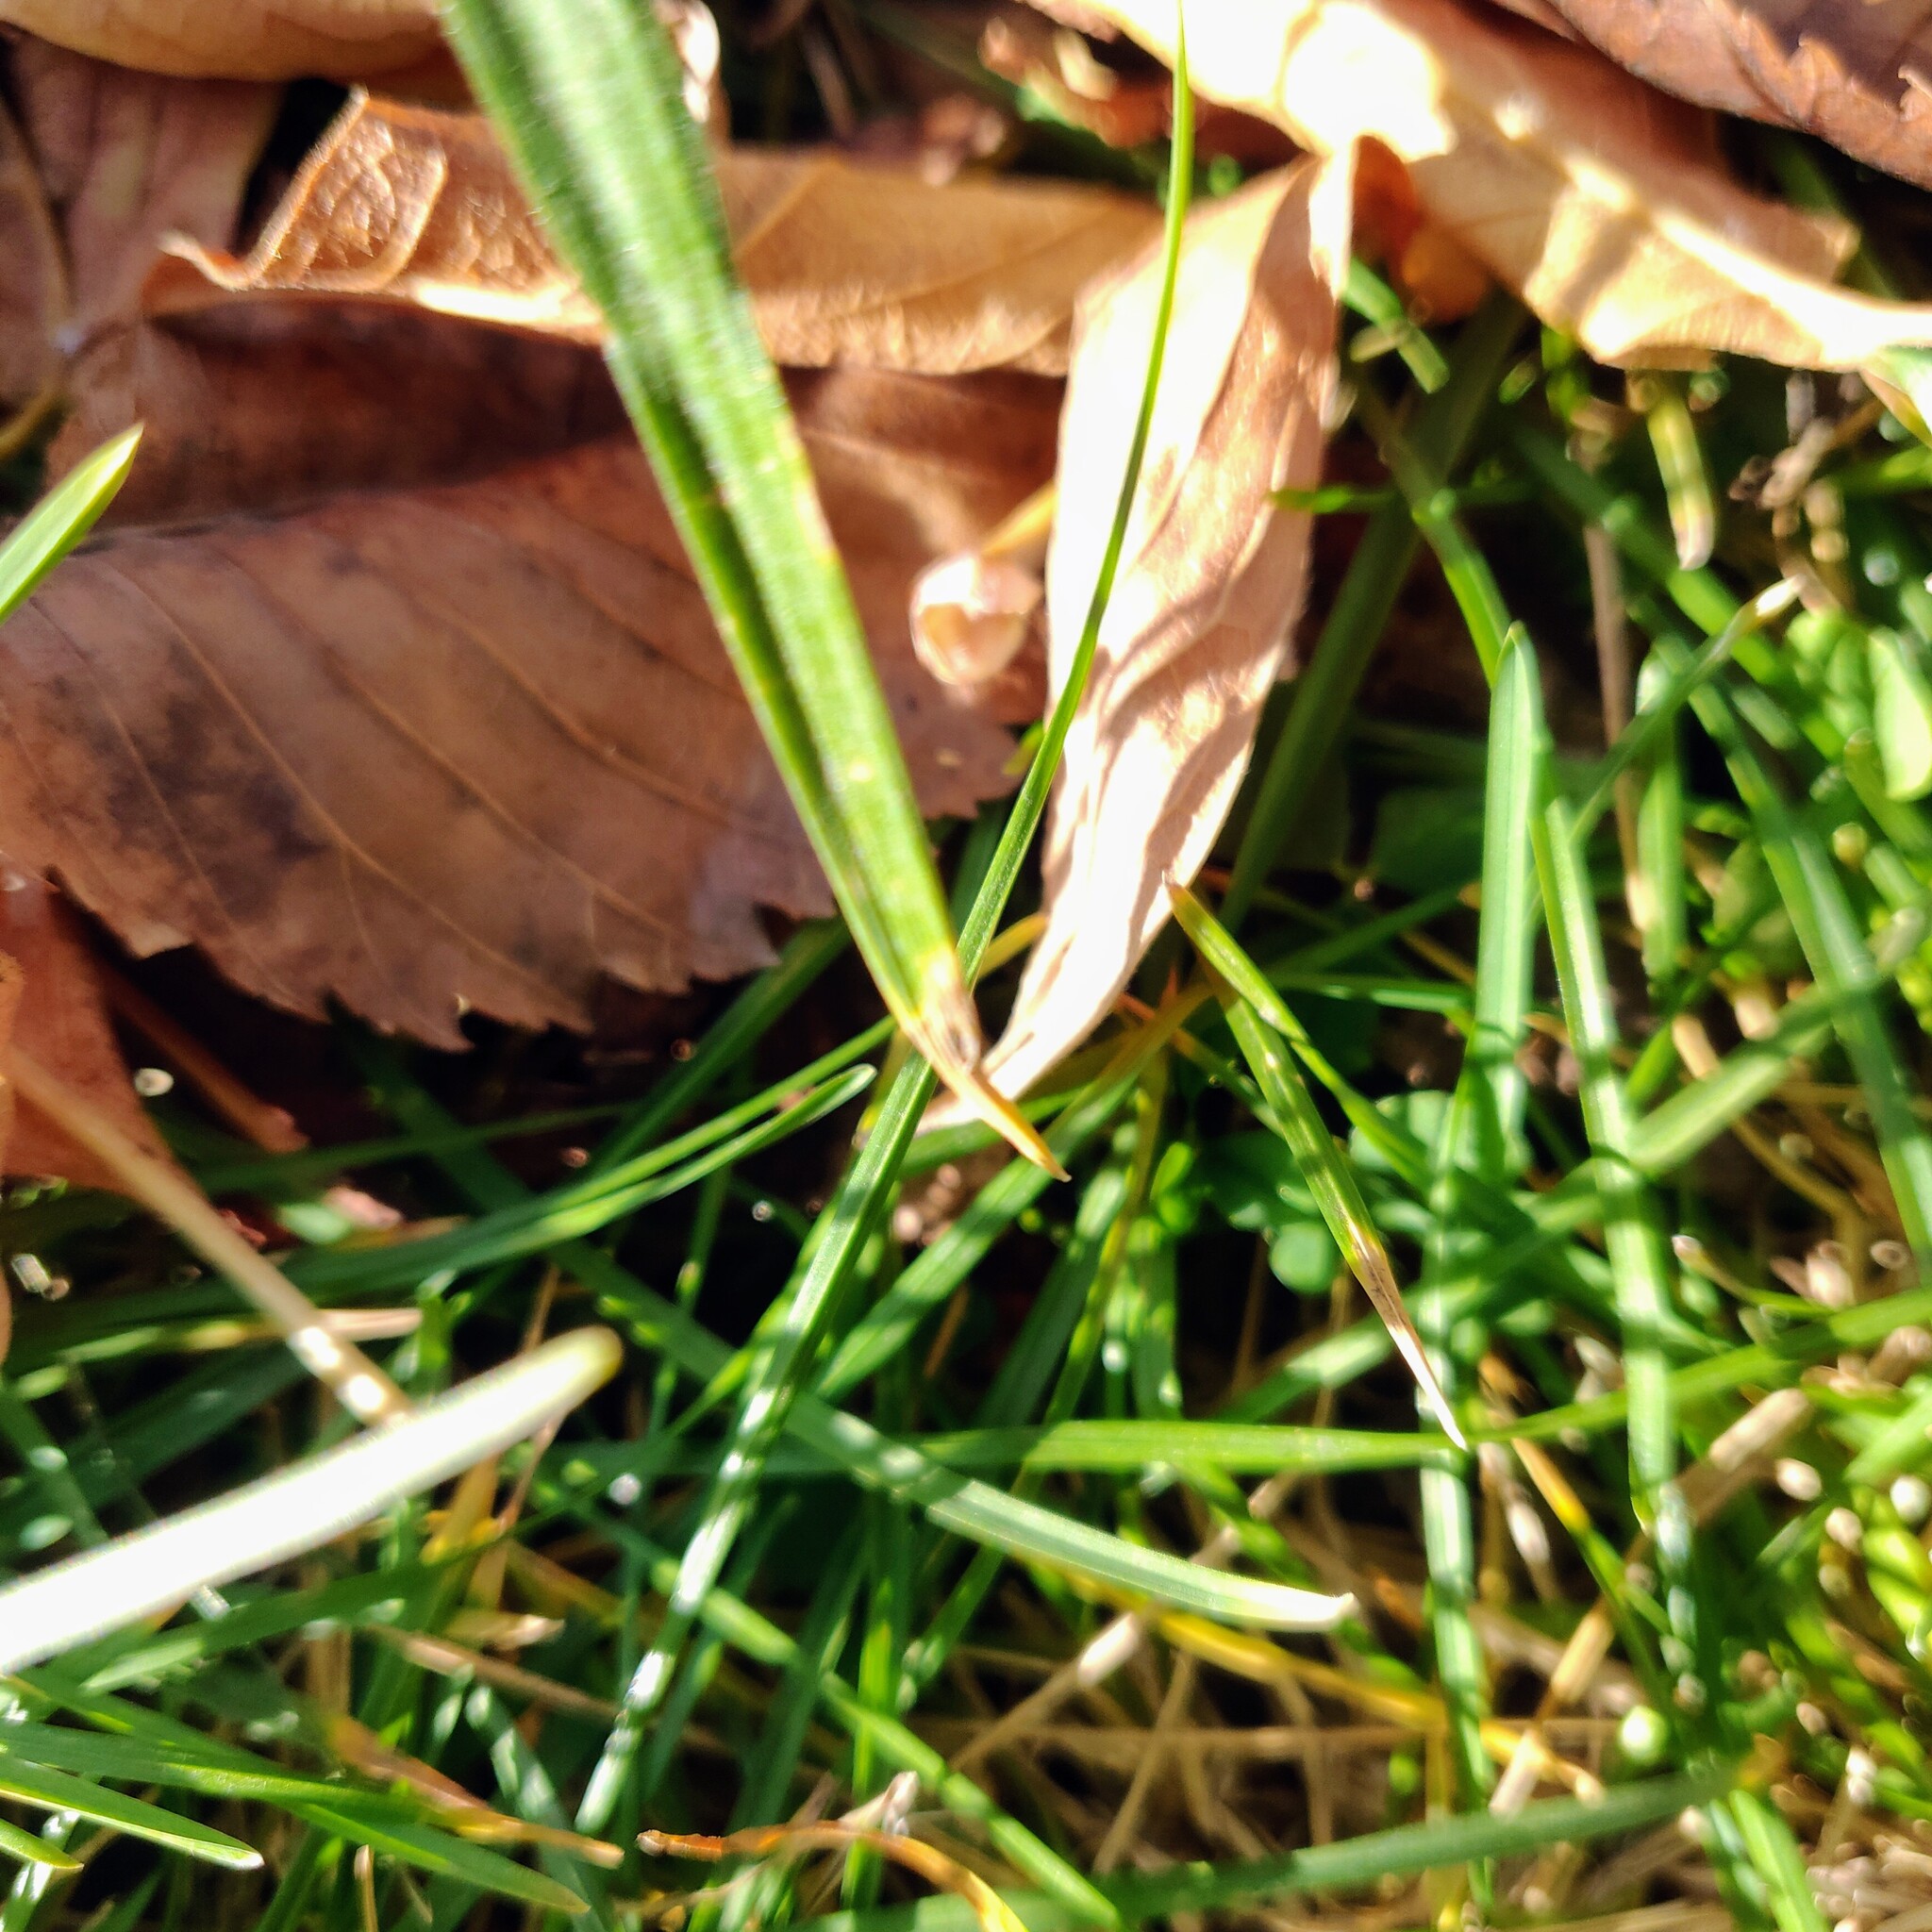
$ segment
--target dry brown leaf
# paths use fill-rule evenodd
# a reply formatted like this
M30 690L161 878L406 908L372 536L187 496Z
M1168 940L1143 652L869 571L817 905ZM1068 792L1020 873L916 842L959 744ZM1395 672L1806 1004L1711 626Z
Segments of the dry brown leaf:
M68 270L69 300L48 328L63 354L76 354L104 325L130 318L162 234L177 230L210 247L227 246L249 175L266 142L283 90L250 82L180 80L92 59L38 40L21 40L9 51L8 78L45 195L58 227ZM0 259L18 260L10 248Z
M56 339L69 310L67 277L58 236L32 153L12 115L0 104L0 260L7 270L0 277L0 406L18 407L46 391L57 379L61 358Z
M435 0L0 0L0 20L76 52L163 75L246 79L281 79L314 74L346 79L391 71L421 59L438 44Z
M311 1014L331 995L375 1022L452 1044L466 1006L526 1024L582 1024L600 972L653 988L740 972L771 957L758 908L816 912L830 903L633 440L568 441L560 426L615 413L588 353L417 317L334 315L316 305L267 334L268 309L227 318L233 340L187 342L150 327L96 350L92 404L62 441L68 452L132 412L147 419L149 446L118 511L160 522L118 530L70 560L0 635L0 815L15 862L53 874L140 953L194 941L247 991ZM1004 786L1005 734L943 693L913 660L904 620L911 576L935 555L962 546L1041 483L1050 466L1055 386L999 375L963 382L842 371L798 381L802 425L926 810L961 812ZM537 425L534 459L508 461L518 422ZM433 457L467 467L432 483Z
M114 1032L88 941L73 913L42 880L0 866L0 954L14 965L19 977L11 990L16 1002L10 1028L4 1024L8 988L0 982L0 1048L16 1043L90 1104L102 1110L148 1156L165 1161L172 1158L137 1096ZM121 1184L104 1165L25 1101L17 1101L10 1136L0 1141L0 1173L59 1177L75 1185L121 1191Z
M1795 126L1821 137L1866 162L1925 186L1932 186L1932 5L1926 0L1550 0L1569 23L1594 44L1647 81L1707 106Z
M224 292L382 298L469 319L506 324L588 343L601 335L599 311L550 250L515 180L508 158L483 116L380 101L358 93L312 151L245 258L208 249L188 235L171 237L165 245ZM153 312L206 303L192 284L172 275L152 282L146 306Z
M1774 121L1779 116L1739 62L1735 47L1711 0L1543 0L1556 13L1563 29L1582 36L1641 78L1705 108ZM1513 0L1497 0L1516 11Z
M1106 1013L1169 911L1168 879L1189 880L1208 856L1241 781L1264 697L1283 669L1303 594L1309 517L1274 505L1270 492L1316 482L1334 374L1335 299L1349 254L1349 169L1345 158L1280 170L1192 217L1189 227L1145 464L1088 688L1071 731L1051 810L1044 863L1048 929L1031 954L1008 1030L988 1061L1004 1090L1021 1094ZM1062 680L1082 631L1126 461L1162 277L1158 251L1084 302L1060 438L1061 502L1048 561L1047 604L1053 673Z
M1332 154L1376 138L1409 166L1420 206L1542 317L1606 362L1670 364L1724 349L1790 366L1853 369L1888 347L1932 341L1932 307L1886 303L1829 285L1851 239L1848 229L1744 193L1715 164L1703 119L1611 65L1591 48L1560 41L1495 8L1467 9L1449 0L1198 0L1188 8L1189 61L1203 94L1270 117L1307 147ZM1173 0L1105 0L1102 9L1155 52L1173 57Z
M961 181L937 188L914 175L802 153L728 149L716 161L738 262L774 358L793 368L855 364L947 375L1000 366L1053 374L1064 369L1072 304L1085 281L1139 248L1158 225L1146 205L1097 189L1031 181ZM600 332L596 310L551 254L491 134L481 118L358 96L334 125L248 255L241 259L186 242L177 248L211 284L229 292L316 293L382 299L588 341ZM161 274L150 287L151 308L177 311L206 304L210 292L179 272Z

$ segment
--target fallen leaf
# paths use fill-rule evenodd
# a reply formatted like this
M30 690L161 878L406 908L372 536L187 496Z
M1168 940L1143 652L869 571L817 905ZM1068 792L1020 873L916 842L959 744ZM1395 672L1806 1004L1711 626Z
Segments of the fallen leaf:
M78 353L104 326L131 318L162 234L175 230L217 249L229 244L246 184L268 138L283 90L250 82L180 80L88 58L41 41L22 38L10 49L7 74L67 266L67 299L44 327L43 339L67 357ZM0 239L11 274L21 257Z
M993 14L981 33L978 50L981 63L991 73L1031 92L1067 125L1082 127L1114 147L1133 147L1165 135L1170 124L1172 87L1166 75L1125 76L1099 61L1088 41L1069 27L1056 27L1016 8Z
M0 954L0 1066L4 1066L4 1055L13 1037L24 982L24 974L19 963L8 955ZM5 1172L16 1113L16 1096L11 1083L0 1071L0 1172ZM0 1282L0 1308L6 1302L5 1285ZM0 1348L0 1357L4 1357L4 1348Z
M47 390L57 377L61 358L56 340L69 308L67 279L58 236L33 156L13 116L0 104L0 259L8 271L0 279L0 405L19 407Z
M439 44L434 0L0 0L0 20L76 52L160 75L246 79L284 79L308 75L351 79L396 69L421 59Z
M1778 119L1769 101L1740 64L1733 42L1712 0L1542 0L1557 19L1541 18L1540 24L1586 40L1642 79L1703 107L1762 120ZM1497 0L1514 11L1523 11L1510 0Z
M1703 116L1646 87L1589 47L1563 42L1498 9L1434 0L1202 0L1188 10L1189 62L1204 95L1270 117L1307 148L1335 155L1374 138L1408 165L1421 208L1551 325L1571 334L1596 358L1614 363L1674 363L1726 350L1802 368L1857 368L1889 347L1932 341L1932 307L1882 302L1829 284L1853 239L1846 226L1749 195L1721 173ZM1171 58L1174 14L1171 0L1105 0L1101 9L1153 51Z
M164 1162L172 1158L132 1087L88 942L72 912L43 881L9 868L0 868L0 954L15 968L11 982L0 975L0 1049L17 1044L85 1100L107 1114L146 1154ZM102 1162L50 1122L30 1103L17 1099L10 1136L0 1137L0 1172L60 1178L75 1185L121 1191L121 1185ZM6 1024L9 997L14 1007L10 1026Z
M1063 371L1072 305L1085 282L1142 245L1158 223L1146 205L1100 189L1036 181L960 181L938 188L909 173L860 166L823 155L734 148L716 158L736 258L774 358L792 368L853 364L945 375L998 367L1047 373ZM602 330L595 309L553 256L483 119L358 95L334 124L246 257L237 258L186 240L173 246L200 275L163 271L149 286L150 310L174 313L207 305L213 288L231 293L321 294L389 301L588 341Z
M1353 238L1357 254L1385 271L1401 292L1407 309L1417 323L1426 325L1459 320L1472 312L1495 283L1488 269L1423 208L1407 166L1379 141L1370 138L1357 144Z
M1932 7L1924 0L1549 0L1565 20L1592 43L1648 82L1705 106L1801 128L1874 166L1925 186L1932 186Z
M57 475L132 421L146 425L142 448L108 520L109 525L180 523L323 499L337 492L437 484L488 476L508 464L619 433L625 422L598 358L585 351L420 316L318 305L312 308L242 308L198 317L192 331L142 325L105 335L75 366L73 412L50 448L50 469Z
M1025 1932L1024 1924L991 1884L941 1850L902 1831L888 1831L842 1822L826 1822L755 1826L720 1837L646 1831L639 1835L639 1844L649 1856L717 1861L735 1857L787 1859L818 1850L844 1853L864 1848L927 1879L930 1883L965 1900L981 1932Z
M224 292L375 298L590 342L602 335L599 311L549 249L492 131L482 116L374 100L358 92L309 155L245 258L206 247L190 235L172 236L164 245ZM180 276L156 276L145 304L151 313L203 305L207 299Z
M1 634L0 813L14 863L51 874L140 954L194 941L244 990L311 1015L332 996L375 1022L453 1045L466 1007L528 1025L583 1024L601 972L652 989L741 972L771 957L758 908L814 914L830 903L641 455L628 435L567 441L559 425L615 410L589 353L418 317L346 315L306 304L292 317L253 308L204 341L148 327L99 346L83 374L97 377L57 457L114 417L142 414L148 436L116 529L70 559ZM913 660L904 616L912 575L934 556L964 546L1045 479L1058 386L1017 375L951 381L855 370L798 378L794 402L926 811L962 813L1005 786L1006 734L941 691ZM538 453L511 458L519 421ZM470 361L439 389L436 367ZM568 369L592 389L573 401ZM431 479L437 457L461 480Z
M1051 809L1044 861L1047 930L1030 956L1008 1030L988 1061L1005 1091L1021 1094L1106 1013L1169 911L1168 880L1188 881L1207 858L1239 787L1265 694L1283 670L1304 591L1309 516L1275 506L1270 492L1316 482L1334 374L1335 301L1349 256L1350 172L1346 158L1274 172L1190 220L1146 458L1088 687L1072 728ZM1124 471L1163 275L1156 250L1084 301L1059 442L1062 496L1047 564L1047 607L1053 679L1062 681L1082 632Z

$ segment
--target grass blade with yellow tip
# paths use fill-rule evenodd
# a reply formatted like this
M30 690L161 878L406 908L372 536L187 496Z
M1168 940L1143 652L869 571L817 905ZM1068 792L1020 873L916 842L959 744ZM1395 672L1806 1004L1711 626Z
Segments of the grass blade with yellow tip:
M1388 1254L1351 1170L1323 1121L1280 1034L1261 1017L1279 1005L1279 997L1235 941L1192 893L1176 885L1173 890L1177 919L1209 968L1225 982L1232 996L1226 1003L1230 1025L1273 1116L1270 1124L1289 1145L1324 1221L1444 1431L1458 1447L1468 1446L1402 1299Z

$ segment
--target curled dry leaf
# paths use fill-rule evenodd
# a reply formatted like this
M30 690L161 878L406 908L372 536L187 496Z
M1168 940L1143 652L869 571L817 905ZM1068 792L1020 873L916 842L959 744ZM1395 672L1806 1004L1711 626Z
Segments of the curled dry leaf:
M1158 224L1146 206L1104 191L1041 182L965 180L938 189L911 174L859 166L824 156L730 148L716 162L738 264L774 359L794 368L856 364L942 375L999 367L1052 373L1063 370L1073 304L1083 283L1141 244ZM480 117L357 96L339 117L245 258L182 242L175 249L200 270L206 285L164 273L149 291L152 308L172 311L205 305L209 290L379 298L588 341L601 332L596 310L552 255L487 124Z
M549 249L489 124L479 115L376 101L358 92L308 157L245 258L208 249L187 235L171 236L163 245L222 291L374 298L589 342L601 335L599 311ZM170 275L151 282L146 305L150 312L203 305L208 298L192 282Z
M949 558L923 572L915 584L910 606L911 638L922 663L943 683L969 688L981 685L1005 671L1024 646L1044 591L1037 572L1008 559L974 553Z
M1864 161L1924 186L1932 186L1932 6L1925 0L1549 0L1571 25L1617 61L1652 83L1698 103L1814 133Z
M1887 348L1932 341L1932 307L1886 303L1829 285L1852 238L1844 227L1746 194L1721 172L1703 118L1615 68L1590 47L1563 42L1494 8L1466 8L1450 0L1205 0L1188 9L1189 59L1202 93L1271 118L1306 146L1331 155L1377 139L1408 166L1421 208L1551 325L1571 333L1597 358L1615 363L1676 363L1719 349L1756 356L1788 366L1855 369ZM1102 0L1102 9L1152 50L1171 58L1174 11L1170 0Z
M1237 791L1266 692L1282 671L1304 589L1309 518L1273 502L1272 491L1311 486L1319 476L1325 411L1334 382L1335 301L1349 252L1350 170L1345 159L1304 163L1261 178L1190 221L1145 462L1087 691L1074 721L1051 810L1045 858L1047 930L1030 957L1008 1028L988 1061L1005 1091L1020 1094L1105 1014L1169 910L1168 879L1189 880L1206 858ZM1124 469L1163 277L1155 251L1085 302L1061 430L1060 476L1080 483L1063 495L1048 560L1047 603L1053 673L1062 679L1081 636Z
M0 19L60 46L131 67L170 75L275 80L314 74L346 79L391 71L421 59L438 45L434 0L0 0Z
M69 310L67 277L59 239L31 151L12 115L0 104L0 259L8 271L0 279L0 403L18 407L50 389L57 377L61 359L57 339Z
M416 317L345 316L306 304L291 317L248 308L224 339L186 341L149 326L97 349L62 456L111 422L144 417L148 440L113 532L69 560L1 634L0 815L15 862L54 874L139 953L195 941L245 990L310 1014L332 995L376 1023L452 1044L466 1006L526 1024L588 1023L587 1001L601 971L648 988L738 973L771 956L758 907L808 914L830 904L641 454L628 435L596 436L616 408L588 352ZM943 693L913 661L903 615L913 575L936 554L960 546L1040 484L1050 465L1055 385L1002 375L955 382L857 371L800 378L794 400L926 811L963 811L1005 786L1006 735Z
M137 1096L111 1025L100 980L86 939L71 910L43 881L0 866L0 952L12 971L0 974L0 1049L16 1043L91 1105L106 1113L149 1157L164 1162L172 1158ZM103 1163L25 1100L16 1100L11 1134L0 1141L0 1173L57 1177L76 1185L119 1191L121 1184Z
M1039 714L1039 703L1011 711L1002 706L1003 687L1015 682L1015 658L1039 637L1036 616L1044 596L1041 575L1058 500L1057 486L1049 486L1020 506L972 552L946 558L925 570L915 582L909 613L912 641L922 662L943 683L973 690L1001 716L1028 717Z

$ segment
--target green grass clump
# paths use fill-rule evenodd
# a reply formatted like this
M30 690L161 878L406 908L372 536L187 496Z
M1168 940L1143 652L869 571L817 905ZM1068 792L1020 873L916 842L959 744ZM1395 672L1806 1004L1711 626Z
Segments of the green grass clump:
M542 1331L605 1321L630 1344L625 1374L559 1435L320 1553L7 1679L0 1854L20 1863L0 1927L757 1925L831 1918L843 1932L967 1925L976 1874L1032 1927L1215 1921L1874 1928L1930 1902L1932 1161L1924 1078L1932 1014L1932 459L1855 386L1739 365L1640 384L1591 366L1503 298L1427 336L1358 265L1348 422L1317 508L1323 593L1300 680L1271 720L1225 846L1138 991L1027 1110L1072 1183L1011 1157L979 1125L919 1135L933 1083L849 965L841 924L799 929L771 972L714 1002L679 1058L611 1099L577 1063L540 1107L507 1039L458 1068L339 1024L328 1073L371 1131L335 1146L267 1158L171 1100L156 1109L201 1184L280 1243L291 1280L348 1317L409 1396L429 1397ZM17 1186L0 1212L16 1279L74 1291L22 1309L0 1392L0 1563L21 1574L341 1439L348 1427L229 1296L110 1199ZM1069 714L1060 707L1015 805L941 832L965 958L993 1013L1011 986L994 928L1036 890L1023 865ZM852 1812L907 1829L952 1863L936 1895L867 1843L737 1848L724 1865L635 1848L638 1831L717 1835ZM1393 1272L1456 1428L1439 1427L1357 1285ZM343 1182L436 1225L358 1232ZM1192 173L1184 109L1170 161L1170 265ZM1791 475L1803 410L1838 420Z

